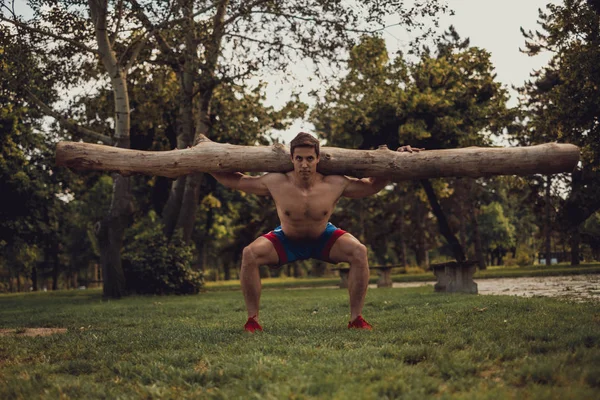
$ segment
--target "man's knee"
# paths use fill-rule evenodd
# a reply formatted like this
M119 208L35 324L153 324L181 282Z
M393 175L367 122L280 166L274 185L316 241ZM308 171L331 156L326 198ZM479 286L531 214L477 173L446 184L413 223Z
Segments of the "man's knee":
M355 246L354 246L351 252L350 256L351 262L360 263L366 262L367 258L367 250L366 246L361 243L359 243Z
M278 259L272 260L273 256L270 243L262 241L256 241L251 244L245 247L242 252L242 265L255 266L266 264L271 264L275 263Z
M256 266L257 264L257 255L254 249L253 249L251 245L245 247L244 248L242 252L242 265L252 266Z

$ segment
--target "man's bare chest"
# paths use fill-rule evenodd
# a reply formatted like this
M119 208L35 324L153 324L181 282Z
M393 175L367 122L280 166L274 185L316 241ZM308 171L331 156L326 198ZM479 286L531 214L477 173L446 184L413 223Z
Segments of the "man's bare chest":
M295 221L306 220L311 220L320 221L329 217L336 203L339 196L326 185L320 185L309 190L302 190L290 184L284 185L271 192L277 207L279 215L283 218L288 218Z

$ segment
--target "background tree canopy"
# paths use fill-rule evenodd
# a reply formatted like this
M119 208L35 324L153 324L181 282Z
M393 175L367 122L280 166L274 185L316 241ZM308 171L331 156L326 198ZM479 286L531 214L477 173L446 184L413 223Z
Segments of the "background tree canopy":
M539 13L540 32L523 32L526 52L551 51L553 59L521 89L519 106L508 108L508 90L496 78L489 52L472 45L452 27L437 37L429 27L449 8L442 1L426 0L409 9L397 2L281 1L63 1L27 1L33 12L31 20L18 17L4 0L0 28L0 193L0 291L87 286L103 281L105 297L119 297L131 292L166 293L197 293L204 279L235 279L243 247L279 223L271 200L228 190L203 174L174 179L77 172L53 167L53 150L58 140L82 140L142 150L166 150L189 147L202 134L215 141L249 145L273 143L273 131L285 129L295 120L307 118L316 126L316 133L326 145L364 149L387 145L391 150L405 144L432 150L513 142L523 146L556 140L582 146L582 163L574 173L548 179L539 176L484 179L452 178L393 184L369 199L340 201L331 220L368 244L372 263L427 266L436 261L477 259L481 268L497 263L531 264L541 252L572 252L572 261L598 259L598 109L599 21L597 7L585 1L566 0ZM284 72L302 59L322 85L311 110L296 93L276 107L267 106L265 75ZM384 25L396 23L419 33L406 54L390 55L383 39ZM297 262L282 272L296 276L327 273L324 263ZM283 273L263 269L262 276Z

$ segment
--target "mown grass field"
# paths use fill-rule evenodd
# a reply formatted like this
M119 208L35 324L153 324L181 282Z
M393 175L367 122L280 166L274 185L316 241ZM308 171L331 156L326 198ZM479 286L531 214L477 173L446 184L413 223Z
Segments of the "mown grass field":
M14 334L0 337L0 398L166 398L279 399L286 398L359 399L414 398L501 399L505 398L560 399L591 399L600 397L600 310L597 303L574 303L548 298L435 294L430 286L408 289L370 289L363 315L375 326L375 331L351 331L346 328L348 313L347 293L342 290L313 289L299 290L267 290L263 293L261 319L265 332L250 335L241 330L246 318L240 291L210 291L197 296L133 297L104 303L98 290L10 295L0 295L0 327L7 328L53 327L68 328L66 333L43 337L26 337Z

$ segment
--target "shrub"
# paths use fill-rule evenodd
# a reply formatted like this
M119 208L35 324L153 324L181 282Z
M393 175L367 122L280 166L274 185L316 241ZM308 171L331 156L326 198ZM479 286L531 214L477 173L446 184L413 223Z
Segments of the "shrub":
M169 242L163 231L163 226L157 220L156 214L152 211L148 215L132 226L126 233L125 238L126 242L123 255L123 268L126 280L126 289L131 292L143 294L197 294L203 285L203 277L202 272L193 270L191 266L193 257L193 247L184 243L180 234L175 234Z
M531 256L525 251L518 251L516 255L516 262L518 266L522 267L529 266L533 264L533 260Z

